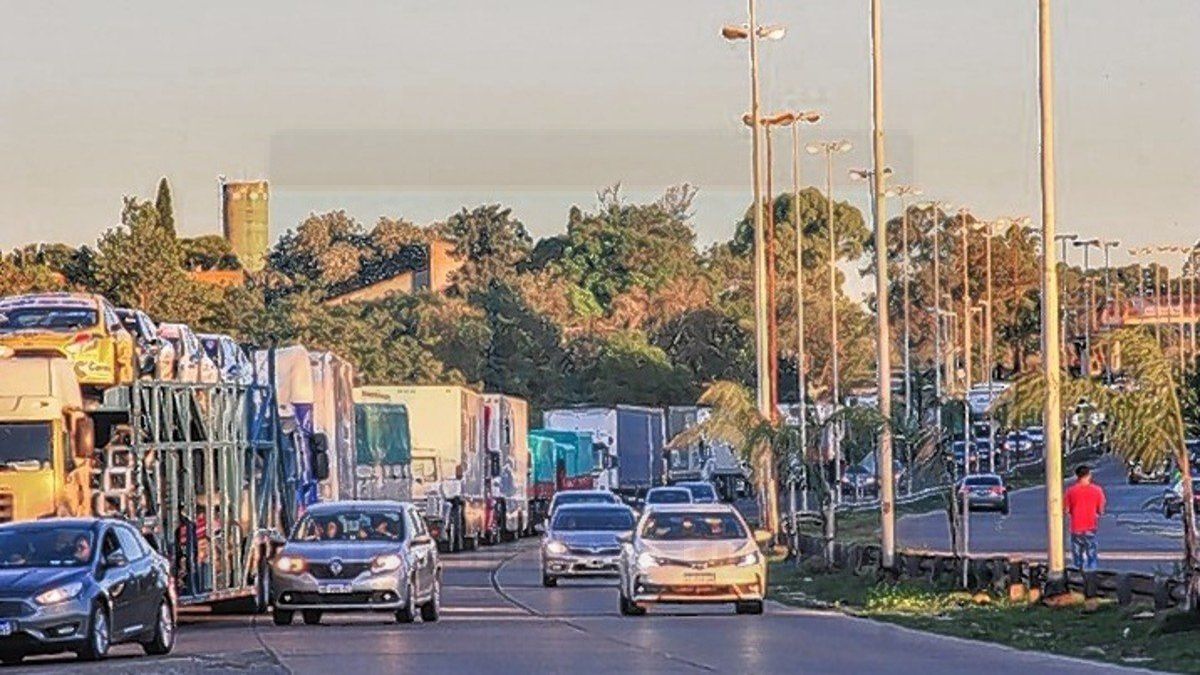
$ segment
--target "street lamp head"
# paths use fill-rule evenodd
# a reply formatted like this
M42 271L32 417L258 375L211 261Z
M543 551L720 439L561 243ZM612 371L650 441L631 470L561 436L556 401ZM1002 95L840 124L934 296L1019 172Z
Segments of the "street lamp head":
M851 178L855 180L868 180L873 176L873 171L865 169L851 169L848 173Z
M1055 234L1055 241L1074 241L1079 238L1079 234Z
M759 26L756 31L757 36L761 39L776 41L782 39L786 34L786 29L783 25L777 24Z
M732 41L746 39L749 37L749 31L747 26L743 25L727 25L722 27L721 34L724 39Z
M815 111L801 111L796 113L796 121L805 123L814 124L820 121L821 115Z
M806 146L806 151L811 154L816 154L825 153L827 154L848 152L853 146L847 141L843 140L835 141L817 142L811 143Z
M761 123L767 126L787 126L793 124L797 118L796 113L789 111L784 111L777 114L765 116Z
M1073 245L1077 247L1085 247L1100 246L1100 240L1097 238L1093 238L1091 239L1077 239L1073 241Z

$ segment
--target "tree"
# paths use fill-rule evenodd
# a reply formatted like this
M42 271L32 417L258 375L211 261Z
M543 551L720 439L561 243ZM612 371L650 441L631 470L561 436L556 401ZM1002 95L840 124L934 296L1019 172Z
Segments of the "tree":
M470 303L482 311L490 336L485 352L485 362L482 379L487 390L505 392L528 399L535 408L544 409L564 401L563 372L566 366L566 355L561 345L562 334L558 325L550 318L530 305L517 289L504 283L495 283L471 291Z
M219 235L204 235L199 237L179 239L183 259L183 266L189 270L236 270L241 269L241 263L225 238Z
M532 249L532 239L521 222L512 216L511 209L495 204L477 207L469 212L465 207L436 229L445 239L454 245L454 254L465 262L456 275L455 285L463 287L479 284L487 284L495 280L511 280L518 270L527 260Z
M1200 614L1200 551L1196 527L1189 452L1186 447L1184 417L1171 361L1165 357L1157 341L1143 329L1120 329L1097 338L1099 348L1111 354L1114 349L1120 350L1123 367L1121 388L1107 387L1092 379L1062 377L1062 417L1067 420L1079 402L1085 402L1104 415L1108 439L1111 451L1127 461L1152 466L1171 458L1182 473L1185 584L1188 610ZM1023 375L1001 400L1010 423L1019 423L1041 419L1041 409L1045 394L1045 381L1039 370Z
M173 237L176 236L176 230L171 191L168 180L165 176L160 178L157 189L154 207L158 218L158 226Z
M693 382L705 384L727 379L747 386L753 381L755 363L753 347L753 335L735 319L712 308L700 308L677 315L652 334L652 342L666 353L672 363L687 370Z
M697 392L686 370L675 366L661 349L648 343L643 334L636 332L617 332L601 336L583 336L568 344L569 399L574 402L601 405L629 404L653 406L664 406L695 400Z

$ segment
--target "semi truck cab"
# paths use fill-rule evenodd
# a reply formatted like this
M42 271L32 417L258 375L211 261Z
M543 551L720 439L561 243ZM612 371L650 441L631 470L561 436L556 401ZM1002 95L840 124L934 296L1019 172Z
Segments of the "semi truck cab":
M18 357L9 349L0 347L0 522L22 521L44 517L89 515L91 511L91 478L93 449L93 423L83 409L80 387L70 363L62 357Z

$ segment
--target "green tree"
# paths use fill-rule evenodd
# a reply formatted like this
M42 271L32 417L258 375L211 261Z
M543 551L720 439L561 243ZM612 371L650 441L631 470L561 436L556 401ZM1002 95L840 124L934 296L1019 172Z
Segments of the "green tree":
M241 269L241 263L225 238L219 235L204 235L199 237L179 239L184 267L189 270L234 270Z
M485 288L479 288L473 291L470 298L472 304L483 311L490 336L486 349L483 382L487 390L510 393L527 399L539 410L563 401L563 374L566 358L561 342L562 337L560 329L549 317L531 307L517 289L506 284L494 283Z
M687 370L693 382L706 384L721 380L729 380L748 385L753 382L755 362L753 347L753 335L738 320L712 308L701 308L679 314L653 333L652 342L666 353L672 363Z
M570 390L568 396L573 402L600 405L626 404L664 406L694 400L698 392L685 369L675 366L661 349L647 342L643 334L636 332L617 332L601 336L585 336L578 338L568 345Z
M171 190L168 180L165 176L160 178L157 189L154 207L158 217L158 225L173 237L176 236L176 228L173 208Z
M521 222L512 215L511 210L494 203L469 210L465 208L448 218L437 230L447 240L454 245L454 255L464 260L464 265L456 274L455 282L461 292L465 286L490 283L495 280L511 280L519 267L525 264L532 249L532 239Z

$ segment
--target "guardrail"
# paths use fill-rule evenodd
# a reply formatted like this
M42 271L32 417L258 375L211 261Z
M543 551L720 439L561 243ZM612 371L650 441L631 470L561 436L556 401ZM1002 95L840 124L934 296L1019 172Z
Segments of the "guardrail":
M895 571L901 579L920 579L933 583L951 581L958 585L962 583L964 561L966 565L966 591L985 591L1011 597L1021 589L1044 588L1048 573L1047 565L1039 561L1029 561L1019 557L991 554L969 555L965 557L917 550L901 550L896 553ZM1103 570L1085 572L1069 566L1065 571L1068 589L1081 592L1087 597L1113 597L1120 605L1130 605L1136 602L1149 603L1157 610L1172 608L1184 602L1184 586L1182 580L1176 577L1134 572ZM880 547L875 544L835 542L833 546L833 563L835 567L856 571L869 570L879 572L882 558ZM823 555L825 542L819 537L801 534L799 538L800 552L804 555Z

